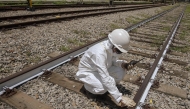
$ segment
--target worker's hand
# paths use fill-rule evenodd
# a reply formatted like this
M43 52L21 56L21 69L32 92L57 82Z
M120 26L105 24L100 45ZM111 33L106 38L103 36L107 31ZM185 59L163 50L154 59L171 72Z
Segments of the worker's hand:
M134 68L133 61L133 59L131 62L127 63L122 63L122 68L129 70L132 70L130 69Z
M126 107L124 106L130 107L134 107L136 104L133 100L125 96L122 96L122 99L119 104L120 104L121 107Z

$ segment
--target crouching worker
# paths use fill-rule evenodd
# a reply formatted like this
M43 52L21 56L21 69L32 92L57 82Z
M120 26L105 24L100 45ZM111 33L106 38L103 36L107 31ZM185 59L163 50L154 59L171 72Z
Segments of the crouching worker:
M135 106L135 102L132 99L122 96L122 92L121 94L116 86L116 83L119 83L123 78L125 74L125 69L129 70L134 67L133 66L123 60L118 60L119 55L123 53L127 53L129 47L130 37L128 33L128 32L123 29L115 29L115 30L111 32L108 36L109 40L104 41L97 44L88 49L83 56L80 61L79 65L79 69L77 73L76 74L76 78L77 78L84 83L84 87L87 91L94 95L102 95L106 93L107 92L109 92L115 100L116 103L123 107L124 106L132 107Z

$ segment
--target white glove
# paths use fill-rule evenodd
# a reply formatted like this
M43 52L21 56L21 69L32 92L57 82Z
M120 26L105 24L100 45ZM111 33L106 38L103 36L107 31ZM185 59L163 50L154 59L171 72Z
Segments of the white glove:
M121 107L126 107L124 106L133 107L137 104L133 101L133 100L125 96L122 96L122 98L119 104Z

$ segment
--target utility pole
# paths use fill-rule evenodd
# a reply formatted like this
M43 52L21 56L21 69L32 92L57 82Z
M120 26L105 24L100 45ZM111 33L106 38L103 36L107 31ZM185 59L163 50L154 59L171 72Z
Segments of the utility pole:
M32 0L27 0L28 4L27 8L25 8L29 11L35 11L35 9L32 5Z
M109 6L113 6L113 1L115 0L109 0Z

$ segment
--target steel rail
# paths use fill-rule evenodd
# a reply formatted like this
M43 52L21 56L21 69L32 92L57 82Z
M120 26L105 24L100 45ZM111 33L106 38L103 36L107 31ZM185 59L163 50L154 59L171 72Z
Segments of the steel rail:
M108 8L104 8L94 9L80 10L68 11L56 12L46 13L34 14L24 15L10 16L4 17L0 17L0 20L6 20L9 19L7 20L14 19L18 19L19 18L20 19L32 17L43 16L53 15L62 14L67 14L76 13L89 12L96 11L107 10L122 9L131 8L138 7L153 6L161 6L159 5L138 5L134 6L130 6L124 7ZM161 5L164 6L166 5Z
M56 18L52 18L40 20L32 21L17 23L12 24L0 25L0 29L7 29L14 28L18 27L25 26L33 24L38 24L46 22L51 22L59 20L70 20L79 18L84 17L94 16L107 14L119 12L128 11L136 10L141 9L151 8L154 6L147 6L143 7L131 8L126 9L112 10L113 11L100 12L90 13L78 15L74 15L62 17ZM154 7L159 7L158 5Z
M173 37L174 37L180 22L183 16L185 8L180 15L179 16L179 17L176 22L173 26L169 35L163 45L161 50L158 55L151 68L145 78L142 85L141 86L136 94L134 98L134 100L137 104L135 108L137 109L141 109L141 108L144 104L144 99L145 101L147 94L148 96L148 91L149 91L154 81L154 79L158 71L165 56L173 39Z
M58 5L34 5L36 4L32 5L36 8L34 9L47 9L52 8L50 9L61 8L68 8L79 7L77 8L84 7L95 7L106 6L110 6L107 4L85 4L87 5L83 4L72 4ZM20 6L15 5L1 6L0 7L0 11L7 11L11 10L12 11L21 10L25 10L28 4L24 5L20 5Z
M44 9L53 8L51 9L60 8L66 8L79 7L77 8L84 7L98 7L105 6L109 6L109 4L70 4L56 5L37 5L33 4L33 5L35 8L36 9ZM26 5L22 6L24 5L18 6L12 5L0 6L0 11L7 11L11 10L12 11L21 10L25 10L27 5L26 3ZM127 3L129 4L115 4L112 6L123 5L141 5L143 4L139 4L129 3L131 4ZM144 5L153 4L151 3L145 3Z
M69 52L58 56L41 63L33 66L20 72L14 74L0 80L0 95L2 95L5 91L6 88L12 89L28 81L41 75L46 71L44 70L51 70L73 59L74 58L79 56L83 54L87 49L95 44L105 40L107 40L107 36L102 38L85 45L78 48L74 49ZM176 6L159 14L147 19L125 29L128 31L130 31L136 27L140 26L150 21L150 19L152 20L161 16L179 6Z

